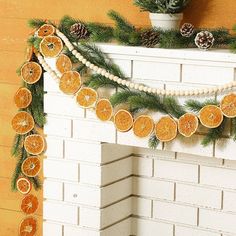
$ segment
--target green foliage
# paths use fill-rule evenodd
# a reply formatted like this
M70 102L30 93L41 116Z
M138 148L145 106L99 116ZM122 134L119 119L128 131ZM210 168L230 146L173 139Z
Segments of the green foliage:
M160 142L157 138L155 134L154 134L151 136L150 137L148 141L148 144L149 148L156 149L158 145Z
M211 29L209 30L213 35L215 39L214 44L213 48L214 47L220 47L226 45L228 45L231 41L231 36L228 29L224 28L217 28L219 29L215 28L217 29Z
M205 137L203 139L201 143L204 146L206 146L213 143L218 140L222 137L222 134L225 128L226 123L226 119L224 119L220 126L216 128L210 129L209 130Z
M23 135L16 134L14 138L13 144L11 150L11 155L15 157L19 156L20 153L23 145L23 141L25 136Z
M108 15L111 19L115 21L116 28L114 30L114 36L117 40L119 42L126 45L136 46L141 45L141 31L138 30L122 16L117 12L112 10L108 12Z
M230 44L229 43L230 50L234 53L236 53L236 36L234 35L235 36L231 37ZM234 33L236 33L236 25L234 25L233 28Z
M233 118L232 121L232 137L235 142L236 140L236 118Z
M139 7L140 7L142 11L148 11L152 13L167 13L172 14L182 12L185 7L186 7L190 0L134 0L134 4Z
M46 20L38 19L30 19L28 22L29 27L33 28L37 28L36 29L40 27L46 23Z
M179 118L186 113L186 112L183 106L179 104L179 103L175 98L171 97L165 97L163 100L163 102L165 109L168 113L169 114L175 117L175 118Z
M114 107L120 104L125 103L127 102L130 97L135 96L139 96L140 94L140 93L136 91L132 91L128 90L129 91L121 91L116 93L110 97L110 101L113 107Z
M38 50L39 50L39 46L41 41L42 41L42 39L34 36L31 36L27 41L27 43L31 46L32 46Z
M219 103L214 99L209 99L203 102L197 101L198 100L189 99L191 100L187 100L185 104L185 107L191 111L194 112L198 113L204 106L211 105L218 105Z
M119 84L101 75L97 74L94 74L90 76L88 80L84 83L85 85L94 89L102 88L103 87L110 88L114 88L129 89L126 86Z

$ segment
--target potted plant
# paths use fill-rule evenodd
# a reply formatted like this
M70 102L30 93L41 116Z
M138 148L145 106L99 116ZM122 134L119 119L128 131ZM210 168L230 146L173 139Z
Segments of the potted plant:
M183 9L187 6L190 1L191 0L134 0L135 5L140 7L142 11L147 11L149 12L149 16L153 27L158 27L165 30L174 29L178 29L181 21L183 17L183 12L182 14Z

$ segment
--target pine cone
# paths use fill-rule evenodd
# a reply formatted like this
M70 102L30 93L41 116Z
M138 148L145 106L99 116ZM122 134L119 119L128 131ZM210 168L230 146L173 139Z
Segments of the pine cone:
M74 37L79 40L80 39L84 39L88 38L90 34L85 25L81 23L77 23L73 24L70 28L70 34Z
M153 47L157 44L159 43L160 37L160 33L152 29L145 31L141 33L141 41L142 45L149 48Z
M180 31L181 35L184 37L188 37L192 36L192 35L194 32L194 26L192 24L188 23L185 23L181 26Z
M212 47L214 43L214 37L212 33L208 31L202 31L198 33L195 38L195 43L197 47L201 49L206 50Z

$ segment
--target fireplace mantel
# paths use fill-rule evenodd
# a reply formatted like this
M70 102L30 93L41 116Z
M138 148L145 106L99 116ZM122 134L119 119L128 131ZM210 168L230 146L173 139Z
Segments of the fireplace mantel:
M117 132L111 122L100 123L91 110L85 110L77 106L74 98L61 93L56 82L45 73L45 89L44 108L47 115L47 123L45 127L45 132L47 136L47 157L44 161L44 173L45 177L44 188L44 236L73 236L77 235L90 236L172 236L203 235L220 236L222 232L236 234L235 220L236 206L232 201L236 196L236 161L235 151L236 145L229 137L231 128L229 124L222 140L205 148L201 146L202 134L207 131L203 129L189 139L179 137L174 141L167 143L161 143L156 150L148 149L147 139L140 139L134 136L132 131L125 133ZM107 44L99 44L102 50L110 56L121 68L127 76L138 82L160 88L174 89L201 88L223 84L235 80L236 56L227 50L220 50L200 51L196 49L150 49L139 47L130 47ZM48 63L55 69L55 59L47 59ZM159 114L153 114L154 119L158 119ZM184 99L180 98L180 102L184 103Z

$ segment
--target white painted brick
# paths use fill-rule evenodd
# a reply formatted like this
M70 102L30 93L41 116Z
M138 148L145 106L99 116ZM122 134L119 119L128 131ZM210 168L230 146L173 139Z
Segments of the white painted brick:
M59 224L53 223L46 221L44 221L43 224L43 236L63 236L63 226Z
M55 200L63 200L63 183L61 182L54 181L47 179L44 180L43 188L43 192L44 198Z
M127 132L121 132L117 131L117 143L123 145L137 146L138 147L148 148L148 143L149 137L145 138L140 138L136 137L133 133L133 130L131 130ZM157 148L160 149L162 148L162 144L160 142Z
M206 228L209 228L215 230L220 230L231 233L236 233L236 223L235 225L236 219L236 215L226 213L218 211L213 211L204 209L200 209L199 212L199 226Z
M231 138L223 138L216 142L215 151L215 157L228 159L229 160L236 160L235 149L236 151L236 142Z
M151 79L165 81L180 81L180 64L169 63L165 63L148 61L142 61L134 60L133 63L133 76L134 78Z
M152 176L153 168L153 160L148 158L144 158L135 156L133 156L133 174L136 175L150 176L150 177Z
M78 160L80 161L96 163L104 163L116 160L117 159L130 155L132 152L132 148L130 147L112 144L102 144L98 142L90 142L70 140L65 140L65 158L68 159Z
M231 180L233 180L236 179L236 170L223 168L217 168L213 167L201 166L200 171L200 183L208 185L211 185L219 187L227 188L236 189L236 182Z
M100 236L126 236L131 235L131 218L129 218L109 227L104 230L102 230Z
M79 167L78 163L62 161L52 160L48 159L44 159L44 176L50 178L62 179L72 181L78 181L79 179Z
M182 81L185 82L189 83L210 84L216 85L220 84L224 84L228 82L230 82L234 80L234 68L232 67L224 67L216 66L194 65L182 65Z
M223 196L223 210L232 212L236 212L236 192L228 191L224 191Z
M101 212L102 212L101 227L106 227L114 223L126 218L132 214L132 202L131 197L130 197L108 207L102 209Z
M67 225L65 225L64 228L64 232L63 236L79 236L77 235L86 236L100 236L100 232L99 231L91 230L93 229L88 229L80 227L74 227ZM52 235L50 236L55 236L53 235Z
M171 159L175 159L175 153L171 151L162 150L146 148L134 147L133 148L133 154L138 155L136 154L141 155L142 155L142 156L150 158L150 157L155 158Z
M139 236L173 236L173 225L160 222L158 222L151 220L147 220L143 219L133 218L132 221L132 235Z
M132 193L132 177L130 177L115 183L102 188L101 189L101 196L102 194L101 203L101 207L105 207L104 206L112 203L122 199L131 195Z
M198 167L197 165L181 163L179 162L175 162L159 160L155 160L154 163L154 176L156 177L170 179L197 183L198 181Z
M201 135L194 135L189 138L186 138L180 135L177 138L170 142L165 143L164 146L164 150L172 151L176 152L180 152L192 154L212 157L213 155L213 145L211 144L206 147L203 148L201 142L203 138L203 136Z
M119 180L128 176L132 174L132 157L130 157L102 166L94 166L85 164L81 164L80 167L80 179L81 183L91 184L96 185L105 185L112 182Z
M67 116L79 117L83 118L84 116L84 109L80 108L77 104L75 98L71 96L65 96L53 94L45 94L44 97L44 109L45 113L52 114Z
M216 233L214 232L208 231L192 228L185 227L176 225L175 230L175 236L221 236L221 234L220 233Z
M101 196L101 190L98 188L82 185L77 184L73 184L65 183L65 193L64 191L65 200L66 202L77 203L85 205L97 206L98 207L100 206Z
M63 158L63 139L59 139L55 137L51 136L47 136L49 137L46 137L47 148L46 149L45 155L49 157L62 158Z
M205 207L216 208L220 209L221 207L221 198L222 194L220 190L213 189L202 187L177 183L176 186L176 201L192 204Z
M52 78L50 76L48 72L45 72L44 75L44 91L57 93L62 95L64 94L60 91L58 82Z
M133 177L133 194L141 196L144 196L152 198L159 198L163 199L172 200L174 199L174 183L152 179L148 179L139 177Z
M132 214L134 215L146 217L151 217L152 211L152 200L142 198L138 197L132 197Z
M193 225L197 225L197 208L186 206L181 205L167 202L155 201L153 203L153 217L158 219L176 222L186 224Z
M74 120L73 123L73 136L74 138L91 140L94 141L100 141L104 142L115 143L116 141L116 130L112 122L103 122L97 121L97 122L90 120Z
M223 162L223 160L218 158L204 156L195 155L183 153L176 153L176 157L178 161L179 160L183 162L188 162L196 164L205 164L217 166L221 166Z
M130 78L131 76L131 69L132 71L131 64L131 60L127 60L121 59L113 58L114 63L119 66L119 67L121 70L125 75L125 76Z
M44 219L49 220L67 223L72 224L78 224L78 219L79 215L78 212L78 207L71 205L66 205L61 202L62 203L55 202L51 202L46 200L46 201L43 202L43 205Z
M131 198L128 198L124 200L112 205L102 209L89 208L81 207L80 210L80 226L86 227L90 227L96 229L100 229L108 226L131 215L131 203Z
M71 137L71 121L70 119L60 118L53 117L49 116L47 116L47 122L44 127L44 133L48 135L64 137Z

